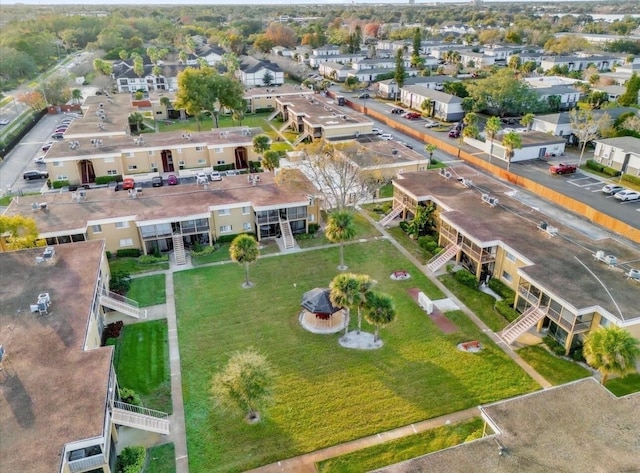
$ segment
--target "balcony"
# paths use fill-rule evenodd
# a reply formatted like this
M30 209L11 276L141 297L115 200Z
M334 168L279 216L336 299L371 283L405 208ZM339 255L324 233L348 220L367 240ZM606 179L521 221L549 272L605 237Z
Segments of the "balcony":
M104 456L100 452L100 454L87 457L84 457L72 460L72 459L77 452L84 452L84 450L79 450L72 453L68 462L69 472L74 473L81 472L101 467L105 465L106 463Z

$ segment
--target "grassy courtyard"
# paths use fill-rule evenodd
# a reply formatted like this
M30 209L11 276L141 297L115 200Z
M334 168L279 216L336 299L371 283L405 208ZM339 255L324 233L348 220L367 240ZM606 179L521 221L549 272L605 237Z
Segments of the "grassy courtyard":
M332 248L260 260L250 269L250 278L257 285L249 290L242 289L243 269L237 265L217 265L174 274L190 467L191 472L227 472L240 471L450 412L535 390L538 386L459 311L448 314L460 331L446 335L421 311L408 293L408 289L419 288L434 299L444 297L438 289L385 240L345 246L345 260L351 271L368 274L378 281L378 288L394 297L398 315L396 322L381 330L384 347L374 351L355 351L338 348L339 334L325 336L308 333L298 323L301 296L306 290L327 285L336 272L338 249ZM241 416L232 416L215 408L210 395L210 378L228 362L231 353L253 346L266 355L277 372L274 403L258 425L247 425ZM480 354L463 353L456 349L457 342L479 339L487 346ZM395 269L408 269L413 277L403 281L392 281L388 276ZM362 328L373 331L365 322Z
M127 297L136 301L137 301L140 307L146 307L154 305L166 303L166 289L165 274L157 274L159 275L154 275L131 279L131 287L127 293Z

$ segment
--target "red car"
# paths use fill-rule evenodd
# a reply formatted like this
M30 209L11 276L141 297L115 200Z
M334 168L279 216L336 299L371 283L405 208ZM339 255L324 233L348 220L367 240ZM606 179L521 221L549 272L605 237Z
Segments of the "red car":
M125 178L123 181L122 185L122 189L124 190L133 189L135 186L135 182L133 178Z
M575 173L577 170L577 166L568 164L560 163L559 164L550 166L549 171L550 173L555 174L562 174Z
M404 118L411 120L413 120L421 118L421 116L419 113L415 112L409 112L404 115Z

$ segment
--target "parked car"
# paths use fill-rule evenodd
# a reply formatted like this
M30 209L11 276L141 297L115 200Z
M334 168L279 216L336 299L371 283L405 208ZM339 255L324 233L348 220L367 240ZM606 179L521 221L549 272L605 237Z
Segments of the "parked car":
M453 129L451 129L448 134L449 138L459 138L460 136L460 130L459 130L455 128Z
M358 96L359 99L369 99L370 97L371 96L367 93L363 93Z
M392 108L390 112L390 113L395 114L401 114L405 113L405 110L401 108Z
M152 185L152 187L159 187L163 186L163 180L161 176L154 176L151 181Z
M125 178L122 183L121 189L122 188L123 190L134 189L135 187L135 182L133 178Z
M34 163L39 164L45 164L45 160L44 162L45 156L39 156L35 158L34 159Z
M380 128L373 127L371 131L372 131L372 133L376 135L380 135L383 134L383 130L379 129Z
M625 190L624 186L613 184L607 184L609 185L605 185L602 189L602 192L608 195L614 195L621 191Z
M405 114L402 116L406 119L413 120L421 118L421 114L420 114L416 112L409 112Z
M399 141L399 145L400 144L404 146L409 149L413 149L413 145L412 145L409 143L401 141Z
M384 140L388 141L393 139L393 135L389 133L384 133L378 136L383 140Z
M558 175L571 173L575 173L577 170L577 166L569 164L559 163L560 164L550 166L549 168L549 172L553 174L558 174Z
M237 176L239 174L237 170L227 170L225 173L226 176Z
M212 171L210 175L210 180L213 181L222 181L222 175L217 171Z
M437 127L439 124L436 122L432 120L427 119L425 124L424 127L426 128L430 128Z
M40 179L46 179L49 177L48 172L44 171L36 170L28 170L23 173L23 179L25 180Z
M178 178L174 175L169 175L167 178L167 183L169 186L176 185L179 183Z
M3 119L1 120L0 121L0 126L4 126L9 124L10 122L9 120Z
M50 141L46 143L45 143L41 149L43 150L41 151L48 151L54 143L55 142Z
M64 133L62 132L56 132L51 135L52 140L53 139L59 140L64 138Z
M632 190L626 189L619 192L614 195L615 198L620 200L623 201L635 200L640 199L640 192Z

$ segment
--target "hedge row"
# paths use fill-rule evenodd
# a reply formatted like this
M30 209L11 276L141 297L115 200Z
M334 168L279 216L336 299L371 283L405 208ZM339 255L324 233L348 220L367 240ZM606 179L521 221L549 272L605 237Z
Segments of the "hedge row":
M118 469L118 473L141 473L144 467L146 460L146 449L141 446L136 446L132 447L125 447L119 456Z
M102 185L107 184L111 182L122 182L123 178L122 179L122 175L108 175L106 176L96 176L95 181L96 185Z
M592 169L603 174L614 177L619 176L621 172L613 168L603 165L593 160L588 160L586 164L588 168Z
M630 174L624 174L621 180L632 184L640 186L640 177L638 176L634 176Z
M141 251L136 248L132 248L134 249L121 249L117 250L116 255L118 257L138 257L141 255Z

